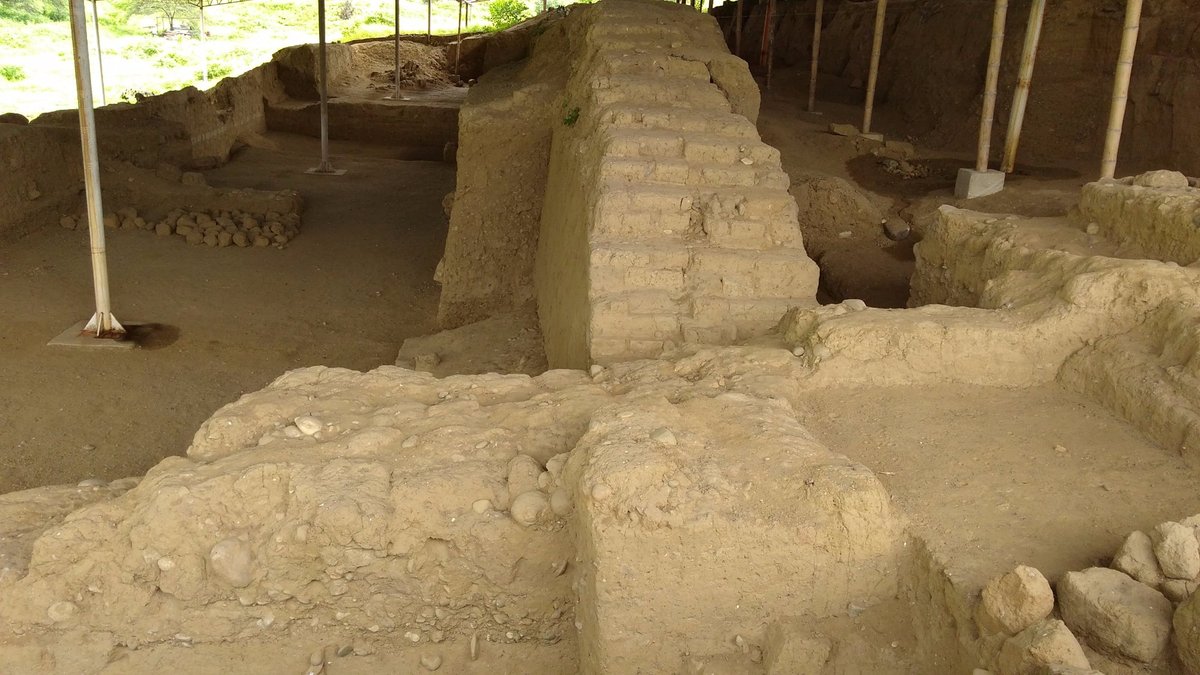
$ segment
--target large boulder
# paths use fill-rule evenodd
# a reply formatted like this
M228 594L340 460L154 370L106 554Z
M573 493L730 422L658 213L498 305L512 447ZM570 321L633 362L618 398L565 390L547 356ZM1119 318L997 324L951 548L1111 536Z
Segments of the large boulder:
M984 589L976 619L983 630L990 633L1003 632L1009 634L1019 633L1049 615L1054 605L1054 596L1048 581L1037 569L1026 566L1019 566L1011 571L990 581Z
M1112 562L1111 567L1124 573L1140 582L1149 586L1157 586L1165 579L1154 551L1153 543L1149 535L1140 531L1135 531L1130 533L1116 554Z
M1058 599L1063 620L1073 632L1086 637L1094 648L1145 662L1153 661L1163 652L1170 638L1172 606L1169 600L1157 591L1136 581L1120 571L1095 567L1079 572L1068 572L1058 584Z
M1184 665L1187 673L1194 674L1200 673L1200 594L1193 594L1175 610L1173 625L1175 632L1175 645L1180 662Z
M1192 527L1173 522L1164 522L1154 528L1150 536L1159 565L1165 576L1174 579L1192 580L1200 574L1200 545Z
M1078 668L1091 668L1088 660L1076 638L1062 621L1055 619L1043 619L1007 640L1002 647L997 662L997 675L1033 675L1055 666L1068 666Z

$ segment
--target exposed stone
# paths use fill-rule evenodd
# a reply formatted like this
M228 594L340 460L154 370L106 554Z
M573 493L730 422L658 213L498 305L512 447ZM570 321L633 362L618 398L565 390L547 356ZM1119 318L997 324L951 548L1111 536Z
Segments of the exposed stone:
M1173 618L1173 625L1175 632L1174 641L1178 657L1188 673L1200 673L1200 594L1193 594L1190 598L1181 604L1175 611Z
M533 525L544 515L549 508L549 501L543 492L532 490L521 494L514 498L510 507L510 513L514 521L525 526Z
M1155 188L1186 188L1189 186L1188 179L1183 173L1177 171L1167 170L1154 170L1133 177L1132 184L1136 186Z
M1164 575L1169 578L1191 580L1200 575L1200 544L1197 540L1193 528L1174 522L1164 522L1155 527L1150 536L1159 565Z
M1057 587L1061 614L1067 626L1074 632L1085 637L1096 649L1117 653L1144 662L1151 662L1162 653L1170 637L1172 605L1162 594L1119 571L1103 568L1090 568L1084 571L1067 573Z
M1175 603L1182 602L1195 592L1200 585L1197 581L1191 580L1169 579L1162 582L1159 586L1159 590L1170 600Z
M197 172L184 172L181 174L180 181L185 185L205 186L207 183L203 175Z
M220 541L211 548L209 555L209 562L213 571L216 576L235 588L242 588L248 586L253 580L253 558L249 545L239 540L229 538Z
M829 125L829 132L835 135L849 137L853 137L858 136L859 132L856 126L849 124L833 123Z
M47 617L52 621L56 623L65 621L73 617L77 613L78 608L74 603L67 601L59 601L50 605L47 611Z
M72 216L66 215L61 217L59 223L62 228L70 230L75 230L77 226L76 219Z
M1039 669L1055 665L1064 665L1079 668L1091 668L1088 660L1076 638L1062 621L1055 619L1043 619L1023 630L1003 643L997 662L997 675L1030 675Z
M990 633L1004 632L1011 635L1022 631L1049 615L1054 605L1054 596L1048 581L1037 569L1026 566L1018 566L1013 570L990 581L984 588L977 618L981 628Z
M1140 531L1134 531L1129 534L1116 554L1112 562L1111 567L1127 574L1140 582L1149 586L1156 586L1162 582L1164 578L1153 549L1153 545L1150 536Z
M522 454L518 454L509 461L507 480L509 497L514 500L518 495L538 489L538 477L543 471L542 466L532 457Z

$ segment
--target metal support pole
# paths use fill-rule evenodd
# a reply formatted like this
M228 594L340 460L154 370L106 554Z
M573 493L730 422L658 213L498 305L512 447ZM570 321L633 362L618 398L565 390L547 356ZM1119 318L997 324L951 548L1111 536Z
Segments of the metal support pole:
M432 0L426 0L427 6L427 45L432 45Z
M878 70L882 46L882 39L885 23L887 0L877 0L877 4L871 57L869 69L862 130L863 135L870 133L874 104L874 100L878 77Z
M469 30L470 16L470 3L464 0L464 24Z
M735 0L736 4L735 21L735 46L734 53L737 57L741 58L743 23L743 15L744 5L747 0Z
M1101 165L1101 178L1114 178L1116 166L1129 92L1129 85L1140 24L1143 0L1128 0L1126 10L1124 28L1116 70L1109 118Z
M206 43L204 12L204 0L200 0L199 9L199 21L200 43L202 62L202 83L207 84L209 72Z
M814 25L812 43L812 51L810 69L810 77L808 97L808 112L815 112L815 107L821 35L823 20L823 8L824 0L816 0L816 7L814 17Z
M119 338L124 336L125 330L112 314L110 300L99 166L87 41L85 0L70 0L69 6L73 43L85 189L96 311L84 328L84 332L98 338Z
M1027 25L1018 80L1014 94L1005 142L1004 154L1001 170L1005 173L1011 173L1015 167L1016 157L1026 106L1028 99L1044 15L1045 0L1033 0Z
M394 61L395 67L394 72L395 96L399 99L401 84L401 71L400 67L401 59L400 34L400 9L399 0L394 0L394 49L395 55Z
M454 74L457 78L459 75L459 67L462 43L462 30L463 8L463 4L462 0L458 0L458 17L457 38L455 52Z
M306 170L306 173L324 175L345 175L345 169L335 169L331 162L329 154L329 122L328 99L328 71L325 0L318 0L319 66L320 110L320 148L321 156L319 166Z
M107 106L106 90L103 63L101 36L97 5L98 0L92 0L93 8L93 23L96 36L97 54L97 63L100 82L100 92L102 104Z
M986 74L975 171L984 172L988 169L994 115L997 98L997 91L1005 29L1008 0L996 0L995 4L988 64Z

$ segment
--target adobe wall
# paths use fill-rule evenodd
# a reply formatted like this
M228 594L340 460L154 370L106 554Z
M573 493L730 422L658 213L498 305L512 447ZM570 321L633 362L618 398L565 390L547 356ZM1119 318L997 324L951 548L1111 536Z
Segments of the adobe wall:
M729 55L712 18L679 5L609 2L580 12L574 69L563 99L564 117L555 124L547 200L542 216L535 280L538 290L538 310L551 366L582 367L656 355L680 343L728 344L766 332L789 307L813 304L818 270L803 250L794 199L787 193L788 179L780 167L778 151L762 143L753 124L758 108L757 89L743 62Z

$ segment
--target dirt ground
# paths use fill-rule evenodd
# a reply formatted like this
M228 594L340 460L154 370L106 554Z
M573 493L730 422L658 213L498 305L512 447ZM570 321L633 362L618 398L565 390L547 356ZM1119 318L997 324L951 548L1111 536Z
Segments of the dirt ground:
M339 178L304 175L320 154L315 139L272 135L276 149L248 148L227 165L206 175L214 187L297 188L307 200L301 235L284 249L209 249L139 231L108 232L113 307L120 321L164 324L144 349L120 353L47 347L46 342L93 311L86 233L48 227L5 248L0 256L0 310L8 319L8 329L0 333L0 369L6 385L0 393L0 493L41 485L140 475L165 456L183 453L196 429L215 409L247 391L257 390L288 369L319 363L361 369L392 363L405 338L433 331L438 289L431 277L444 245L445 221L440 200L455 184L452 164L392 160L388 148L338 142L333 147L335 164L349 173Z

